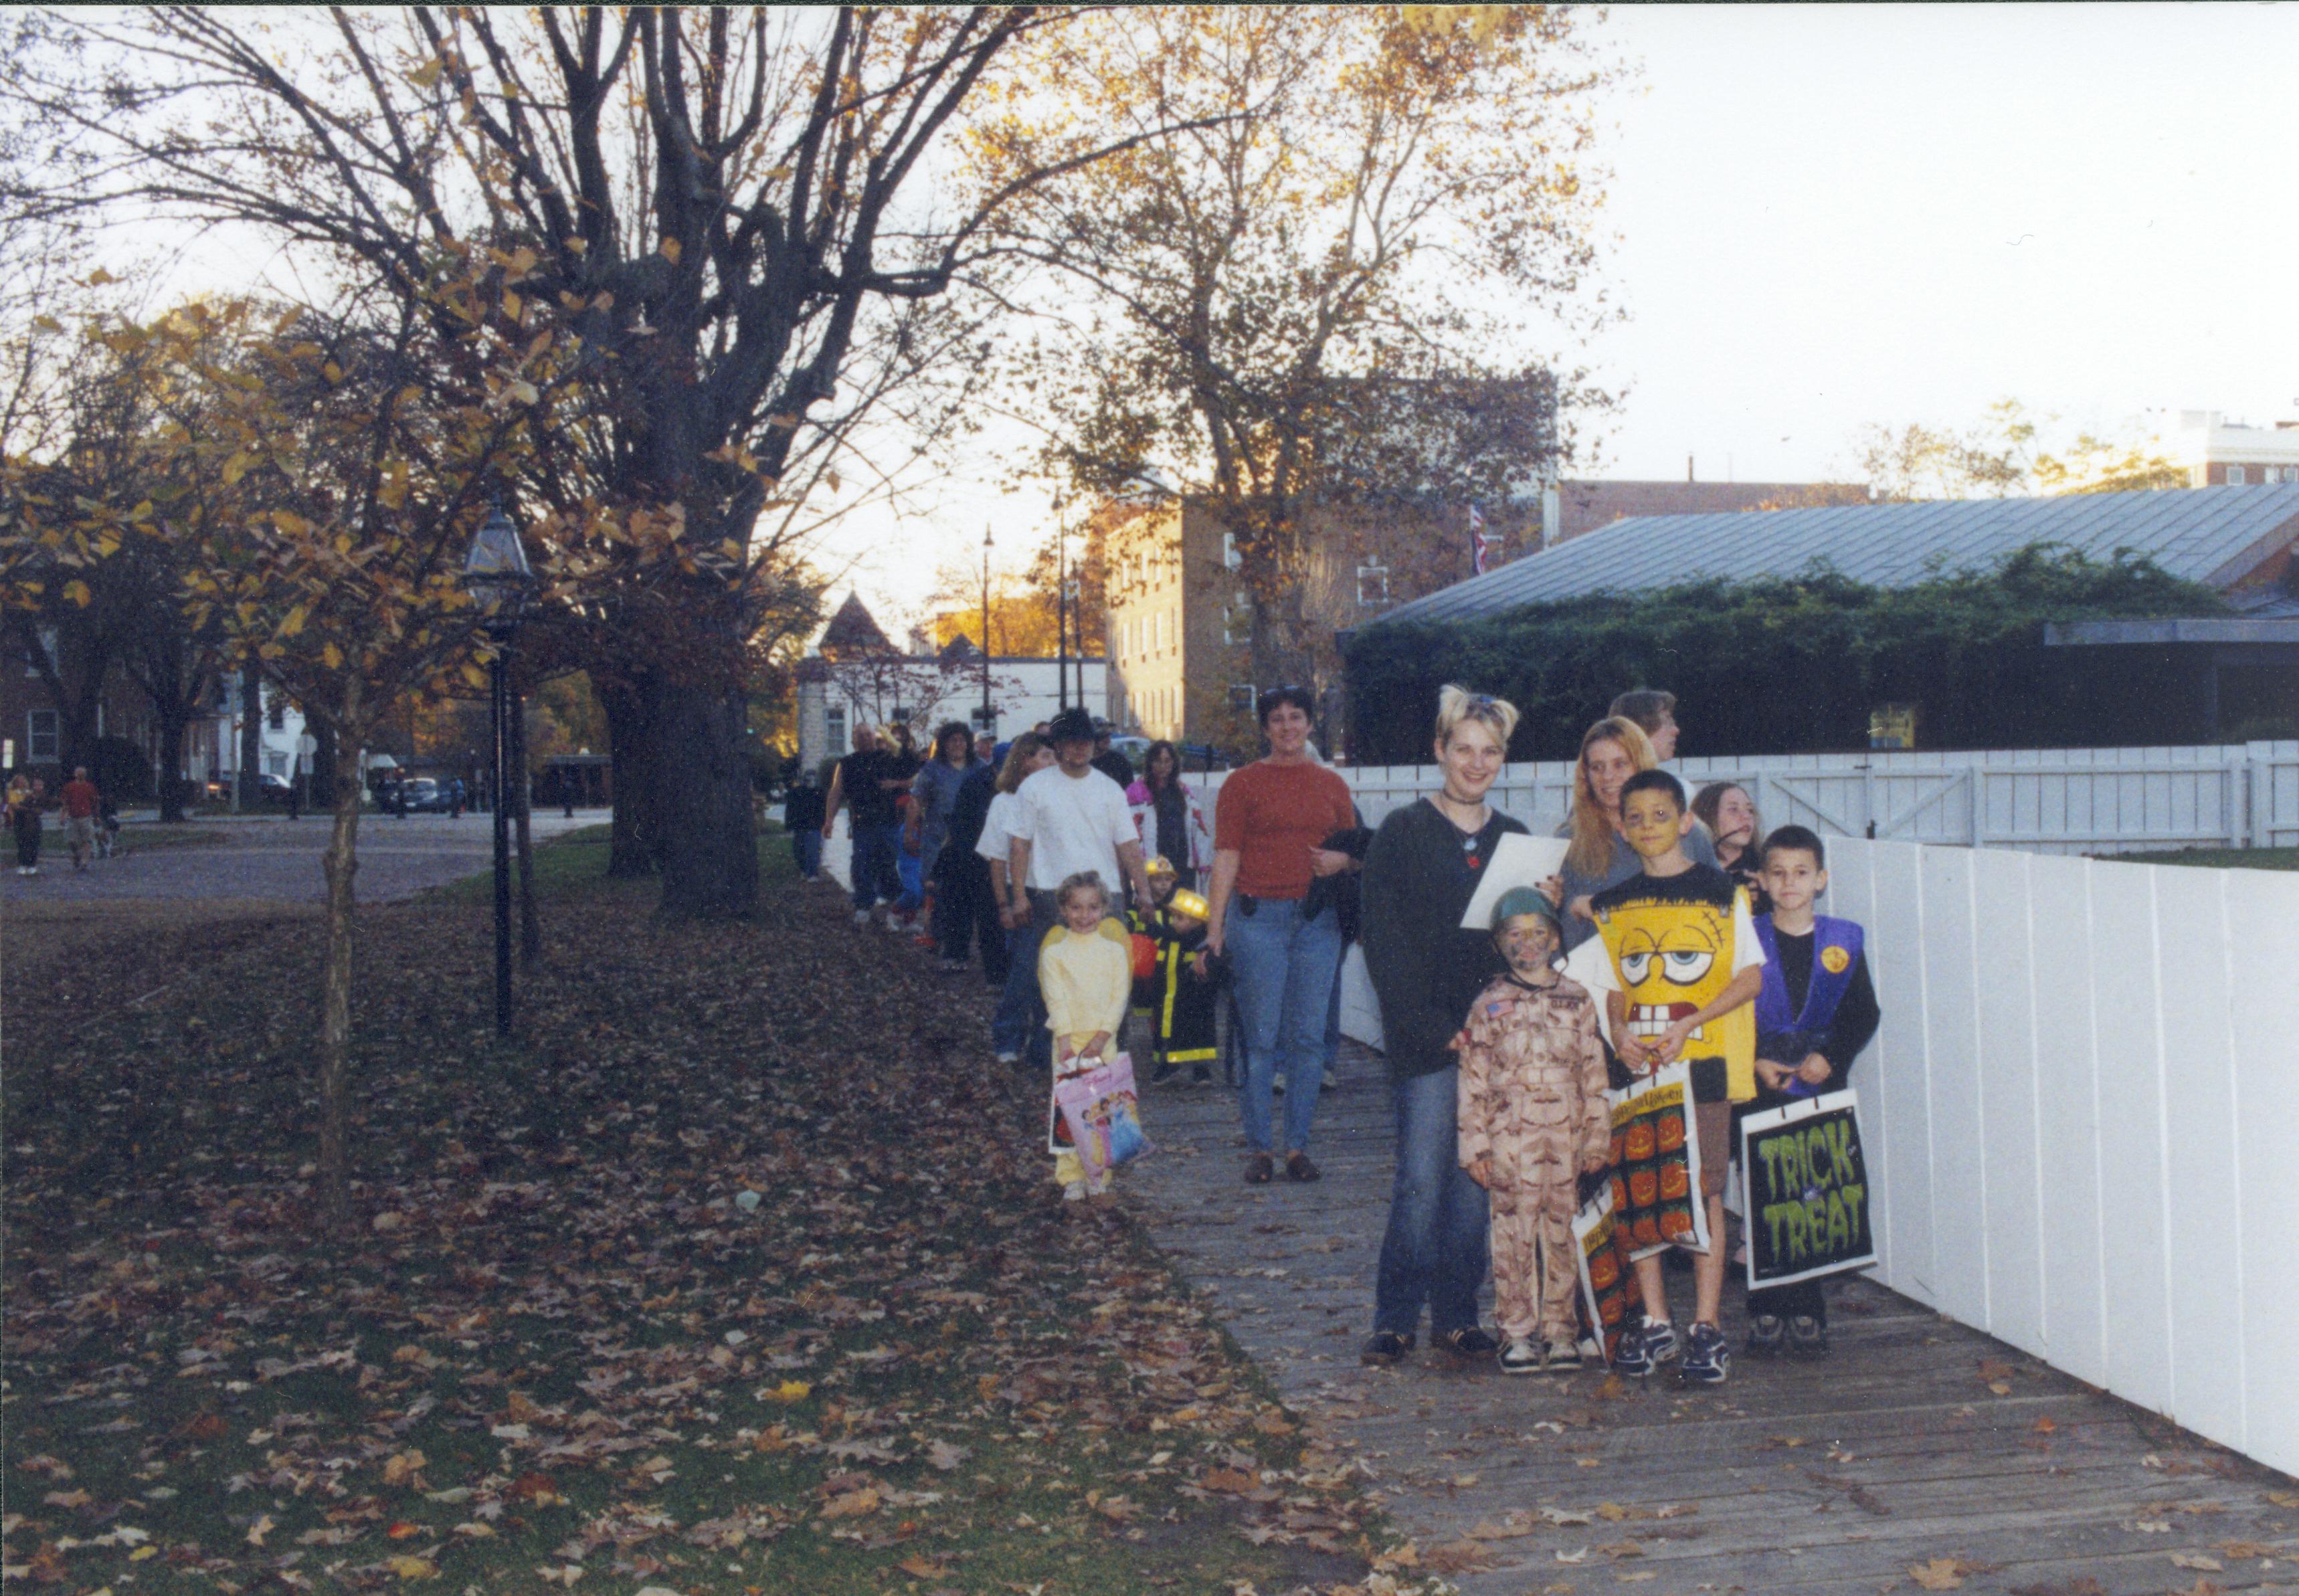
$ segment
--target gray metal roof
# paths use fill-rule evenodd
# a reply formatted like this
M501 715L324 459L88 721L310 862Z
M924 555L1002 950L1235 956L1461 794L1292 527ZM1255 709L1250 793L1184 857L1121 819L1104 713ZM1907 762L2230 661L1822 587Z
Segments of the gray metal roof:
M1369 624L1473 619L1529 605L1606 592L1626 593L1700 579L1797 575L1822 559L1847 576L1876 586L1905 586L1938 574L1984 567L2031 542L2056 542L2104 560L2123 548L2151 558L2170 575L2225 588L2299 537L2299 483L2032 498L1884 504L1629 518L1400 606Z
M2043 641L2047 647L2201 644L2299 646L2299 618L2220 617L2106 620L2046 624Z

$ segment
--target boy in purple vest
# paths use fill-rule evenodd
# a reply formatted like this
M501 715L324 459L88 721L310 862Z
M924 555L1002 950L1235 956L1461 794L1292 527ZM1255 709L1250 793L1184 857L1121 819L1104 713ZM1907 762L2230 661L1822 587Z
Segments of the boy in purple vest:
M1757 1098L1751 1111L1844 1088L1854 1060L1877 1030L1880 1014L1864 956L1863 930L1854 922L1817 914L1814 905L1828 885L1824 846L1817 834L1800 825L1775 829L1762 845L1763 879L1773 909L1754 923L1765 956L1763 984L1755 1002ZM1823 1281L1818 1278L1749 1293L1750 1354L1820 1357L1829 1351Z

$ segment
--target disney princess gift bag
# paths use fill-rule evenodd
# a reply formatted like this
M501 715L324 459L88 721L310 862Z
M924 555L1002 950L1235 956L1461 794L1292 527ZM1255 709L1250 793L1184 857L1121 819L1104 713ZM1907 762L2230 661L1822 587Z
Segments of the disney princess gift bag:
M1119 1166L1155 1149L1141 1128L1133 1065L1129 1054L1120 1053L1105 1063L1060 1079L1055 1083L1055 1101L1069 1141L1088 1170L1096 1172Z

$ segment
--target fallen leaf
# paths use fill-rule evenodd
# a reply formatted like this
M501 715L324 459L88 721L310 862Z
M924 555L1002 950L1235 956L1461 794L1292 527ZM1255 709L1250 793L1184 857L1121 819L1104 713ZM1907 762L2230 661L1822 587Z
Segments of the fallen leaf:
M69 1509L84 1506L93 1500L87 1490L77 1487L70 1491L49 1492L43 1499L43 1504Z
M2261 1542L2251 1541L2231 1541L2220 1543L2218 1549L2224 1556L2239 1559L2267 1558L2276 1555L2276 1548Z
M971 1449L955 1445L944 1441L937 1440L930 1443L925 1458L931 1466L939 1471L949 1472L957 1468L971 1455Z
M760 1400L786 1403L795 1403L806 1400L812 1389L810 1383L788 1379L774 1388L760 1391L758 1394Z
M821 1509L819 1517L827 1519L865 1517L876 1511L881 1504L881 1494L874 1486L835 1494Z
M1249 1493L1258 1488L1259 1482L1255 1476L1235 1468L1221 1468L1208 1471L1198 1483L1203 1490L1238 1494Z
M261 1548L265 1543L265 1537L277 1526L270 1515L263 1514L258 1516L246 1531L245 1539L248 1544Z
M419 1556L403 1555L386 1559L386 1566L391 1573L403 1581L412 1581L435 1577L439 1572L436 1565L429 1559Z
M2038 1418L2033 1426L2035 1432L2047 1435L2055 1433L2058 1427L2054 1420L2047 1416Z
M947 1576L952 1572L949 1565L937 1565L922 1555L913 1555L900 1561L895 1567L916 1578L925 1579L936 1579ZM648 1592L642 1591L638 1596L648 1596ZM675 1593L666 1592L664 1596L675 1596Z
M1923 1589L1936 1591L1955 1589L1964 1584L1958 1562L1954 1559L1939 1558L1909 1567L1908 1573L1916 1584Z
M427 1463L426 1456L419 1450L410 1451L387 1457L383 1468L383 1482L387 1486L402 1486L411 1482Z
M2175 1552L2169 1554L2173 1565L2184 1568L2209 1572L2223 1571L2224 1566L2220 1561L2206 1555L2196 1553Z

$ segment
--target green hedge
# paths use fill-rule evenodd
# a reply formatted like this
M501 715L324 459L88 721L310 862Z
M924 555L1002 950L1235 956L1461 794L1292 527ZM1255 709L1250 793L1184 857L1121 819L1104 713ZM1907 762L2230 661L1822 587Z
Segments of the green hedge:
M1357 759L1370 764L1425 760L1436 693L1448 681L1511 699L1524 712L1511 758L1566 758L1619 691L1660 686L1677 693L1687 752L1749 754L1864 748L1871 709L1890 700L1920 705L1919 746L1933 748L2064 746L2207 738L2212 729L2193 725L2195 697L2184 666L2153 650L2043 648L2047 622L2223 615L2228 606L2213 590L2170 576L2145 558L2123 554L2102 562L2059 545L2034 544L1989 567L1897 588L1870 587L1819 565L1797 578L1697 582L1667 589L1545 604L1466 623L1377 625L1355 633L1343 648Z

